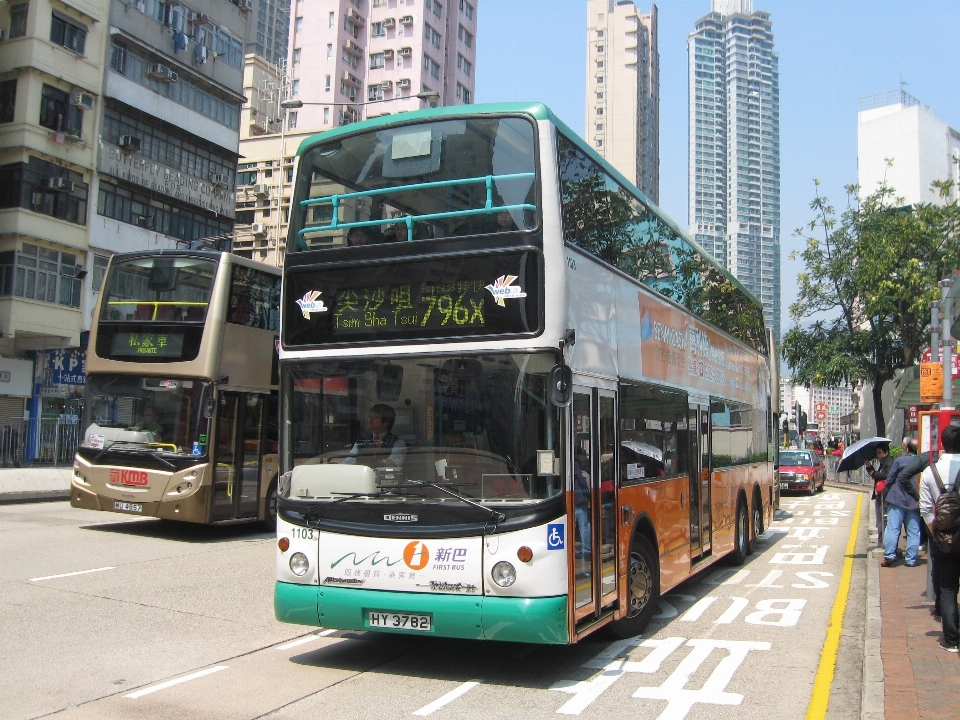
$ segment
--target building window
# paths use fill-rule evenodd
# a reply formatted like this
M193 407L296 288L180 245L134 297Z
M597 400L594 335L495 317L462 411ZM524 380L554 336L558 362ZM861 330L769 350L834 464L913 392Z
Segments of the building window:
M88 187L81 174L31 156L26 163L16 163L0 167L0 208L18 207L80 225L86 225Z
M295 48L293 52L293 65L300 64L301 60L301 48Z
M297 117L298 113L296 111L292 111L288 113L288 129L295 129L297 126Z
M28 7L28 3L23 3L15 5L10 8L10 17L9 36L11 39L26 36L26 30Z
M302 32L303 26L303 18L298 16L295 20L295 32ZM331 15L332 17L332 12Z
M352 102L356 100L356 89L353 85L348 83L342 79L340 89L341 94L348 98Z
M256 170L249 170L238 172L236 178L236 184L238 187L256 184L258 174Z
M323 121L325 125L329 124L330 120L330 110L329 106L324 108L323 117Z
M333 44L328 43L327 46L327 56L326 54L327 59L332 59L333 55Z
M383 87L379 83L368 86L368 90L367 101L377 101L383 99Z
M135 192L106 181L101 180L99 187L98 205L97 212L102 216L188 241L230 233L233 228L233 221L205 215L195 210L165 202L157 198Z
M70 50L79 55L83 55L87 30L85 26L65 15L54 10L52 16L50 41Z
M464 0L460 0L459 4L461 12L465 14L467 18L472 20L474 15L474 9L472 5Z
M387 4L387 0L372 0L372 7L385 7Z
M435 48L439 49L441 46L441 35L437 32L431 28L431 42Z
M292 85L292 96L296 97L299 93L299 85L300 79L294 79Z
M371 37L386 37L386 27L385 22L381 21L379 22L375 22L371 24Z
M0 270L4 278L3 294L76 308L80 307L81 281L76 278L78 267L77 262L78 256L71 253L62 253L38 246L24 243L21 249L15 253L4 253ZM14 283L9 283L9 274L14 272Z
M83 112L69 102L69 94L48 85L43 85L41 101L40 125L56 132L62 132L79 137L82 131Z
M472 64L465 58L460 54L458 54L457 59L457 67L462 70L465 75L470 76L472 71Z
M471 92L466 88L459 83L457 83L456 88L456 98L460 100L465 104L470 104L471 100Z
M431 75L435 78L439 78L440 66L428 56L424 54L424 61L423 66L425 71L429 71Z
M433 11L434 15L438 18L442 16L442 4L436 0L433 0Z
M335 27L335 12L331 11L330 13L329 11L329 27L331 28Z
M348 52L345 48L342 52L342 61L349 66L354 68L358 67L359 59L354 55Z
M99 292L109 264L109 256L94 255L93 270L91 280L91 288L93 292Z
M13 122L15 114L15 110L17 83L17 78L0 82L0 123L6 123Z
M472 47L473 39L472 34L467 31L461 24L458 30L458 37L468 48Z
M370 68L372 69L383 68L385 65L385 58L384 53L374 53L370 55Z
M325 78L325 91L329 92L331 89L331 75L326 75Z

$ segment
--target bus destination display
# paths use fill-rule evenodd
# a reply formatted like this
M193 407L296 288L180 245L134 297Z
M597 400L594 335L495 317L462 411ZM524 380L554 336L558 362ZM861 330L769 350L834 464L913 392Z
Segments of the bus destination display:
M333 334L367 332L398 328L440 328L445 326L477 328L485 326L484 295L489 293L483 281L474 279L468 280L462 279L452 283L427 283L415 286L408 284L382 284L370 287L340 289L333 298Z
M291 268L285 273L283 339L284 347L307 347L336 343L445 338L473 338L537 333L541 324L542 264L539 252L524 249L471 255L455 255L412 260L384 261L353 266Z
M147 357L180 358L182 354L184 338L184 333L156 332L118 332L113 337L111 347L111 355L115 356L138 357Z

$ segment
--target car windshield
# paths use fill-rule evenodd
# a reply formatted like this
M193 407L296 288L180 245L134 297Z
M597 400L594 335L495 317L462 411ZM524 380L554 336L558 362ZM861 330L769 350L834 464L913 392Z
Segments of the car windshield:
M126 321L171 323L204 321L211 295L217 264L213 261L191 257L170 257L158 255L117 261L111 265L104 285L105 295L101 304L101 321Z
M212 414L212 383L202 380L118 375L88 375L82 446L91 449L139 449L148 448L197 456L207 455L209 421L207 415Z
M780 451L780 466L812 467L814 463L812 454L808 452L798 452Z
M531 229L537 227L534 125L529 120L516 117L480 117L384 128L332 140L306 152L300 165L297 199L292 214L288 252L367 244Z
M292 468L290 483L281 483L280 495L308 500L365 493L367 502L379 501L378 494L389 494L391 503L404 493L434 502L461 502L447 493L423 483L431 483L468 498L481 501L525 502L545 499L561 493L560 477L554 473L559 452L558 410L548 400L548 377L558 359L552 354L500 354L469 357L419 357L412 359L334 361L284 365L283 378L286 422L291 429L284 448L286 469Z

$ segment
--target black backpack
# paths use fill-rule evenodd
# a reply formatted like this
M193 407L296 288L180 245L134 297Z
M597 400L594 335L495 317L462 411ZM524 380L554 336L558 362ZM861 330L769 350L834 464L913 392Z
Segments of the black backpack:
M934 505L934 525L935 531L933 539L941 553L949 555L960 555L960 495L958 487L960 480L960 470L950 490L946 490L935 464L931 464L931 468L940 493Z

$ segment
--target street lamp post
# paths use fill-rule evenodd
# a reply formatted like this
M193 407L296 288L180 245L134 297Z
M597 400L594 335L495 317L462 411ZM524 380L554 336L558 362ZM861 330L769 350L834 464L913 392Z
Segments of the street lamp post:
M362 102L306 102L296 98L290 98L282 100L280 104L281 108L289 110L299 109L306 105L321 106L365 106L373 104L389 102L406 99L415 98L429 102L436 102L440 96L438 92L434 91L426 91L409 96L400 96Z

